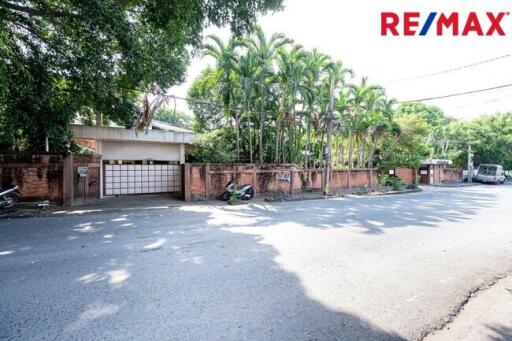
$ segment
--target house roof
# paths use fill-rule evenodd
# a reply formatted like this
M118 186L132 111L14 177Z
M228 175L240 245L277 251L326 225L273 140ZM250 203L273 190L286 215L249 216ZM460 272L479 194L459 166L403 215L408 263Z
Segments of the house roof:
M177 132L192 133L192 131L188 129L172 125L168 123L161 121L153 119L151 124L150 129L159 130L172 131Z
M452 160L444 159L429 159L422 161L421 165L450 165L453 163Z
M144 142L165 143L183 143L188 144L192 142L193 133L189 130L177 127L173 130L169 129L150 129L146 131L139 132L134 129L128 129L120 127L88 126L72 124L69 129L73 132L73 138L84 139L91 139L101 141L108 141Z

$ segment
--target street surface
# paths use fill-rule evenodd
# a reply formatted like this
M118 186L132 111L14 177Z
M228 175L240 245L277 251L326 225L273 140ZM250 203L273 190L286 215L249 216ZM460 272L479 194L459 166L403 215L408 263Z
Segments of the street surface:
M245 206L209 206L191 205L172 209L100 213L42 218L0 219L0 339L13 340L380 340L419 339L454 318L471 293L510 273L512 269L512 186L478 186L457 188L429 188L415 194L308 201L268 205L257 203ZM502 331L500 340L506 340L512 327L512 319L489 325L489 332Z

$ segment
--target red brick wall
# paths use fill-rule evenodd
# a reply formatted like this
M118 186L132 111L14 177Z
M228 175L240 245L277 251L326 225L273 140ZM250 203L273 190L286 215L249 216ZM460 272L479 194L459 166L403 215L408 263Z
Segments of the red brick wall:
M408 168L396 168L395 171L395 176L396 176L402 180L404 184L410 185L414 183L415 181L416 173L417 173L416 169Z
M184 176L183 183L188 184L188 188L184 188L184 194L185 200L199 200L216 198L222 193L227 183L234 177L237 185L254 184L256 194L266 193L271 189L280 189L285 193L298 193L304 190L321 190L323 182L323 171L318 169L314 170L305 170L293 165L265 165L261 166L249 164L232 165L212 164L187 164L183 172ZM350 187L374 187L377 183L377 171L373 169L350 170ZM345 189L349 186L348 178L349 170L334 170L331 174L330 186L333 191ZM283 171L290 171L290 182L279 181L279 174Z
M461 182L463 179L463 173L461 169L450 169L446 168L441 170L441 182L447 183L454 182Z
M30 201L49 200L54 203L61 204L63 201L63 166L65 156L60 154L0 154L0 178L2 187L13 185L19 186L22 201ZM100 163L101 157L97 155L73 155L73 175L74 191L73 196L78 202L82 202L99 197L100 189ZM88 166L87 178L78 178L76 169L80 166Z
M75 155L73 157L73 179L74 185L73 196L74 204L82 204L98 198L100 197L100 168L101 156L97 155ZM78 167L87 167L87 177L78 177Z
M21 200L25 201L38 200L48 200L59 203L62 203L62 173L62 166L63 156L46 154L40 155L12 154L0 155L0 170L1 186L17 185L22 196Z

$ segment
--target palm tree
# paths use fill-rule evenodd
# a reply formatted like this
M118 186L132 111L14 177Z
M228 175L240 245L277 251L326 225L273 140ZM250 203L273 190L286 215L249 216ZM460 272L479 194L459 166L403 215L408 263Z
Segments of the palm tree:
M318 118L321 94L321 79L327 66L331 61L328 56L319 52L319 51L315 49L311 52L306 52L304 58L304 70L305 74L304 87L308 91L305 91L305 96L303 96L303 110L306 122L306 150L305 167L308 168L311 164L311 131L313 120Z
M231 37L226 45L218 36L210 35L206 38L210 41L203 46L203 54L213 57L216 61L218 69L222 71L220 96L224 107L226 117L233 117L235 121L236 147L236 157L238 162L240 159L240 147L239 124L239 111L236 107L235 98L235 80L234 82L235 73L233 72L238 59L236 49L242 45L239 39Z
M389 99L384 98L380 103L378 110L372 115L369 126L369 132L371 144L370 145L370 150L368 154L368 159L367 161L368 167L372 168L374 166L375 152L378 141L385 135L389 133L397 132L397 125L393 122L393 118L394 112L393 107L396 102L394 99L389 100Z
M260 101L259 130L259 152L258 154L260 163L263 163L264 158L263 137L264 122L268 95L270 88L270 80L273 73L273 63L278 49L293 42L281 33L275 33L268 39L260 27L256 27L252 35L245 40L250 49L250 53L255 55L259 67L256 75L257 85L259 89Z
M300 140L295 144L294 137L296 129L296 106L299 95L307 96L307 89L303 86L304 72L305 67L303 60L305 55L301 46L295 45L289 52L281 47L278 51L277 63L278 69L276 76L276 83L279 89L280 102L276 120L276 139L275 162L279 164L279 152L280 144L284 146L284 141L279 138L280 133L280 129L285 129L285 123L287 123L288 131L288 153L289 161L292 162L296 159L293 148L296 144L300 144ZM283 156L285 151L282 147Z
M368 101L371 101L371 97L374 91L381 89L380 87L376 86L368 85L367 79L366 77L361 80L360 85L350 85L348 89L348 109L347 126L349 137L348 163L349 169L352 169L354 164L353 160L355 136L366 129L363 118L366 109L368 109Z
M249 51L244 55L240 57L235 67L238 76L241 99L243 111L247 119L249 149L249 155L250 163L254 162L253 161L252 127L251 116L253 95L256 89L256 81L253 75L256 75L258 68L257 60L255 55Z

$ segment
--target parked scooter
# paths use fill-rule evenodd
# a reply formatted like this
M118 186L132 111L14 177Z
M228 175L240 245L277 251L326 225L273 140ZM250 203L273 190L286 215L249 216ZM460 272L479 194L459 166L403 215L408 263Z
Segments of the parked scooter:
M18 186L15 186L8 189L0 189L0 208L9 208L15 206L18 201L20 194L18 190Z
M237 199L244 200L249 200L253 198L254 196L254 189L253 185L249 184L246 184L239 187L236 187L235 183L231 180L226 186L224 191L220 198L222 199L220 200L227 201L230 197L231 195L235 195Z

